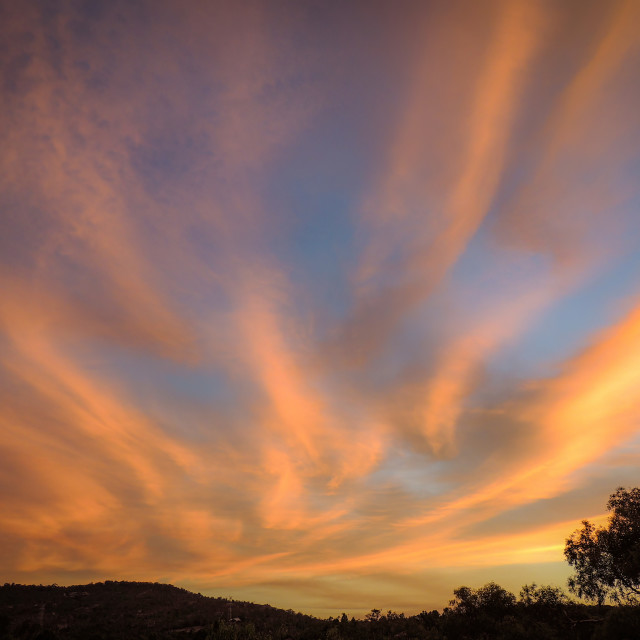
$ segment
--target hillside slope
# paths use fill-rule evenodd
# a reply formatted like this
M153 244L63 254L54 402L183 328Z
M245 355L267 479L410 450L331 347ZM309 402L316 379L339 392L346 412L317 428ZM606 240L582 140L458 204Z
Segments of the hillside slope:
M322 622L311 617L262 605L203 596L168 584L107 581L68 587L6 584L0 588L0 638L31 639L62 638L82 640L116 638L129 639L197 637L205 638L212 629L220 630L220 625L229 627L230 635L261 633L280 628L282 634L295 639L305 637ZM234 621L229 623L229 604Z

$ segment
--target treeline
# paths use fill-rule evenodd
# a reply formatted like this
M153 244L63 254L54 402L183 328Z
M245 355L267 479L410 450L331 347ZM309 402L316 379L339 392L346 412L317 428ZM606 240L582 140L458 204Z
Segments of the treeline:
M170 585L111 581L74 587L5 585L0 588L0 640L157 640L184 638L196 640L603 640L640 640L640 488L619 488L610 496L607 506L610 516L606 526L597 527L587 521L566 540L565 557L576 573L569 581L569 590L592 605L572 600L559 587L524 585L518 597L492 582L478 589L460 587L442 612L435 610L414 616L374 609L362 620L350 619L344 614L337 619L322 620L269 606L204 597Z
M119 639L146 640L170 638L205 638L226 623L234 626L234 635L243 626L253 623L255 636L265 636L284 626L306 628L318 621L313 617L281 610L270 606L203 596L168 584L120 581L108 581L75 586L3 584L0 588L0 640L55 640L64 638L70 640L96 640Z
M561 640L637 640L640 636L640 607L628 605L589 605L573 601L557 587L524 585L518 597L493 582L475 590L464 586L455 590L450 604L441 611L425 611L413 616L374 609L362 620L341 616L324 620L264 605L205 597L164 583L108 582L69 587L5 584L0 590L0 638L5 640L220 640L530 640L556 639Z

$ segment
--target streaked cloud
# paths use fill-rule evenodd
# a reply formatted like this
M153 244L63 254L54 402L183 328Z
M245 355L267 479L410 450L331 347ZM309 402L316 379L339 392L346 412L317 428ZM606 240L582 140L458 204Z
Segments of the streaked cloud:
M0 254L0 494L0 558L7 580L68 583L115 578L162 580L327 615L383 607L409 611L442 606L463 579L541 582L541 570L561 581L563 540L583 517L599 518L610 490L636 480L640 343L638 177L638 3L595 5L498 2L407 3L403 12L381 3L353 3L348 7L299 3L112 3L83 8L69 2L3 8Z

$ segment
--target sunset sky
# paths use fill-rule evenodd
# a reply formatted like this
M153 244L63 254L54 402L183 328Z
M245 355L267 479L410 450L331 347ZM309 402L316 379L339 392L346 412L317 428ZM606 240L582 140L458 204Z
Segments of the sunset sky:
M374 607L412 613L445 606L455 588L495 581L516 592L526 583L565 585L564 540L584 518L601 519L610 492L640 483L640 1L541 0L467 1L192 0L6 1L0 12L0 582L77 584L108 579L168 582L209 595L261 602L319 615L362 615Z

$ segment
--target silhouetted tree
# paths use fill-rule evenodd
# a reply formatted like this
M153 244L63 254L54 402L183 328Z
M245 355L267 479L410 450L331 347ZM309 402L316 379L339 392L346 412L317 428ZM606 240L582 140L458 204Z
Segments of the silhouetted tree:
M465 586L454 590L454 599L450 601L450 607L443 610L442 623L443 635L449 638L465 639L478 638L497 638L502 637L500 628L512 614L516 613L516 600L514 595L504 589L493 581L475 590Z
M380 620L381 616L381 610L377 609L372 609L370 613L366 614L365 619L366 621L371 622L376 622Z
M576 575L569 579L569 589L580 597L603 604L607 597L617 602L636 602L640 593L640 488L627 489L620 487L611 495L606 507L611 513L606 527L596 527L586 519L581 529L576 530L566 541L564 553L569 564L575 568Z
M514 594L510 593L494 582L490 582L484 586L474 590L464 586L454 590L454 599L450 601L450 605L455 613L459 613L468 614L481 611L490 615L502 615L515 605L516 600Z
M530 585L524 585L520 592L519 602L528 607L533 607L543 609L557 609L569 603L569 598L560 588L546 585L541 586L537 586L535 582Z

